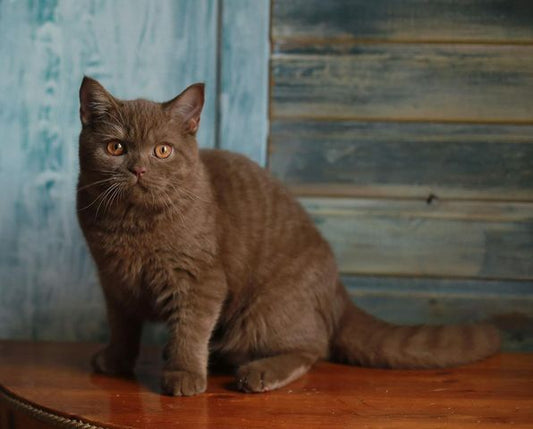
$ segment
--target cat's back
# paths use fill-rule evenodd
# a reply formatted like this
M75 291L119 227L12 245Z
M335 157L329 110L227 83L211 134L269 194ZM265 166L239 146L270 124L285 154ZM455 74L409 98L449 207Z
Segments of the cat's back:
M275 266L287 265L286 261L310 252L316 252L322 259L329 258L331 253L328 245L322 237L305 211L285 186L257 164L242 155L220 150L202 150L201 159L206 168L219 212L219 230L220 242L225 254L232 255L233 272L240 272L236 265L244 264L249 268L255 267L255 274L260 273L264 269L268 270Z
M260 166L243 155L223 150L204 149L200 151L200 157L207 170L217 201L227 208L246 207L248 211L252 211L256 208L266 209L273 205L278 206L280 213L286 210L295 210L300 212L300 206L285 187Z
M200 152L200 157L207 170L212 178L222 179L224 183L232 181L243 176L250 178L253 176L262 176L265 181L268 177L266 171L257 164L245 156L238 153L216 149L202 149Z

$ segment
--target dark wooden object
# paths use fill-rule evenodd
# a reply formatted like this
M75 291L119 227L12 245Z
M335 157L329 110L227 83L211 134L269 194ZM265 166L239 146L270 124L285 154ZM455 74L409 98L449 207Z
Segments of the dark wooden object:
M402 371L369 369L324 363L320 363L306 376L280 390L264 394L247 394L236 392L231 375L210 375L207 393L191 398L173 398L160 395L158 384L159 363L158 350L144 351L135 379L123 379L91 374L88 363L89 357L99 347L93 344L0 342L0 428L45 428L57 424L64 427L92 427L82 423L89 423L97 427L159 428L174 427L199 428L245 428L280 427L318 428L331 427L457 428L480 427L487 428L508 427L524 428L533 426L533 354L502 354L473 365L448 370Z

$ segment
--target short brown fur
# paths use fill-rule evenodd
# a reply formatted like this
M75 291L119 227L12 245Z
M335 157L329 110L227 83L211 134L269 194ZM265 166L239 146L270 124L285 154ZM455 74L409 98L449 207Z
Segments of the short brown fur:
M198 150L195 137L204 100L203 84L194 84L173 100L162 104L143 100L123 101L115 98L93 79L85 78L80 89L82 130L80 136L80 172L78 190L78 211L79 221L97 266L106 301L111 334L110 344L92 359L95 370L105 373L118 374L132 371L137 357L142 323L147 320L166 322L169 332L162 382L163 392L172 395L192 395L205 391L209 354L223 359L236 367L239 388L249 392L267 391L284 385L303 374L319 359L330 359L363 365L399 368L423 368L449 366L477 360L496 352L499 347L499 335L493 327L484 325L444 327L400 327L380 321L358 309L350 300L340 281L332 251L304 210L283 186L263 169L241 155L215 150ZM171 156L161 160L154 155L154 147L163 142L172 148ZM125 152L115 157L106 151L106 144L118 142Z

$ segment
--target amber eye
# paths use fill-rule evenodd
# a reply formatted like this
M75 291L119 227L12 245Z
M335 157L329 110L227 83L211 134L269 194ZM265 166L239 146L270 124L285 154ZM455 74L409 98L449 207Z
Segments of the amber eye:
M170 145L166 144L160 144L155 147L154 152L156 157L162 159L168 158L172 152L172 148Z
M124 148L123 144L117 141L112 141L107 144L107 149L108 153L114 156L119 156L123 154L124 152Z

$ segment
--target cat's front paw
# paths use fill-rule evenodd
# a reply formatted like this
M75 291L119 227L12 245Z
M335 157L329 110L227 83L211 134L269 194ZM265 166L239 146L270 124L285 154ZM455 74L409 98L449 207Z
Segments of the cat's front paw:
M161 387L164 394L172 396L192 396L200 393L205 392L207 383L206 376L204 375L194 373L185 371L172 371L168 370L163 372Z
M98 373L110 375L120 375L125 376L133 374L134 360L125 358L118 353L115 352L108 346L97 352L91 359L91 364L94 371Z

